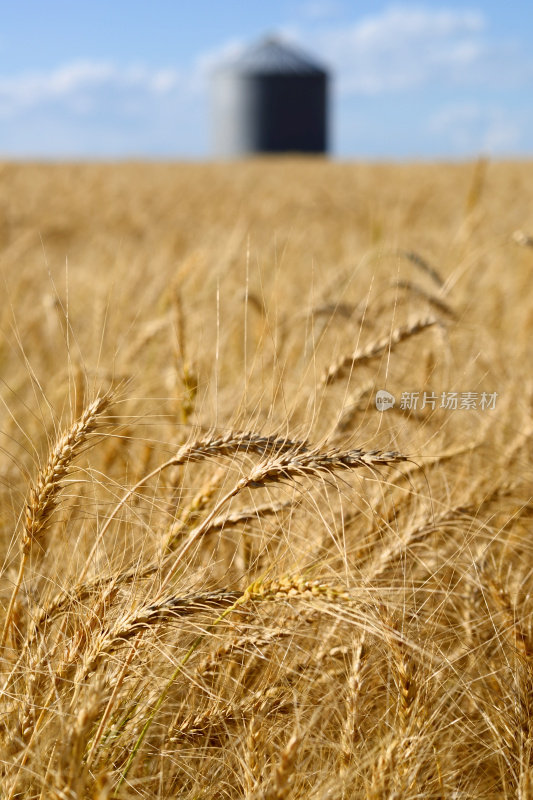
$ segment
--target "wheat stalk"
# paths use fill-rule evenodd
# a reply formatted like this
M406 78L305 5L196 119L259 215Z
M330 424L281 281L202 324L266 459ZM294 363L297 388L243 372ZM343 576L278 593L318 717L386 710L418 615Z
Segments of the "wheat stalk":
M305 477L315 478L326 475L333 476L338 472L366 467L372 469L381 466L387 466L407 462L410 458L395 451L384 451L376 450L366 451L359 449L343 451L336 449L323 450L318 447L313 448L302 444L282 451L281 454L259 463L243 476L218 502L201 524L192 529L175 558L175 564L179 564L192 545L209 530L213 521L219 514L221 510L232 498L245 489L261 488L271 484ZM174 566L167 574L160 585L160 593L164 590L170 581L175 570Z
M353 371L355 367L379 357L407 339L412 337L438 323L437 317L426 317L421 319L417 319L396 328L389 334L363 348L359 348L349 355L343 357L329 367L323 376L321 382L321 386L330 385Z
M91 656L87 659L84 669L85 675L94 670L102 657L109 654L125 642L153 626L213 610L223 610L236 604L242 605L251 602L279 601L288 599L307 600L321 599L338 602L345 602L353 599L345 589L317 580L307 580L298 575L289 575L273 580L260 580L253 583L243 592L239 590L221 590L184 596L172 596L152 603L119 620L111 630L104 631L100 636Z
M299 441L293 441L283 437L265 436L249 432L235 432L231 431L224 435L217 437L210 434L182 445L172 457L144 476L132 487L127 491L113 510L100 530L87 559L79 579L80 583L84 580L94 556L112 522L126 502L142 487L150 480L169 468L201 461L210 458L231 457L238 453L263 455L274 452L285 452L297 448L305 449L305 442Z
M425 274L429 276L434 283L441 288L446 284L435 268L430 265L426 259L425 259L416 252L411 250L400 250L399 255L407 259L416 267Z
M399 280L396 280L392 285L396 288L404 289L421 298L434 307L437 311L450 317L453 319L457 319L457 314L451 306L440 298L431 293L409 280L403 279Z
M73 461L81 451L91 433L95 431L99 420L111 403L112 395L106 394L98 397L87 406L77 421L59 437L50 451L46 464L39 472L36 481L30 489L28 502L26 506L21 547L21 559L19 570L6 615L0 646L5 644L10 628L14 606L22 581L25 567L33 545L41 541L58 503L64 480Z
M367 656L363 635L353 648L352 663L348 683L348 688L346 698L346 716L341 735L341 773L345 773L353 761L354 749L354 742L356 734L359 708L359 699L362 691L364 675L364 669Z

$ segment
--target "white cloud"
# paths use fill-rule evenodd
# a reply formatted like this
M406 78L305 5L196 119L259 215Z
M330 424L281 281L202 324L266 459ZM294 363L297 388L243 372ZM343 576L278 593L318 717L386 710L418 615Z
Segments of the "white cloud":
M523 53L503 43L493 44L487 34L488 22L480 11L437 9L422 6L394 5L381 12L352 23L325 29L312 36L316 48L334 68L341 93L375 95L390 92L404 91L430 85L452 86L524 82L533 77L533 70L531 58L524 63ZM305 38L300 30L301 41Z
M404 37L421 41L428 37L435 38L440 38L456 34L478 32L486 27L485 17L479 12L467 10L461 11L443 9L439 10L433 10L428 8L404 6L392 6L378 15L364 19L355 28L355 37L359 44L382 47L384 43L390 47L396 42Z
M491 35L488 18L479 10L437 8L426 5L397 4L353 22L344 20L333 23L330 19L335 15L340 16L343 7L334 0L311 0L300 7L300 22L278 25L276 32L289 41L293 41L304 49L313 52L332 68L337 89L341 95L378 95L393 92L403 92L428 86L439 87L485 86L491 88L528 85L533 81L533 59L515 42L494 39ZM204 86L209 72L217 64L240 54L249 43L233 39L219 48L200 55L187 79L197 86ZM321 25L315 25L321 16Z
M477 103L468 102L455 104L443 107L431 117L427 127L430 134L438 137L447 144L447 148L462 154L473 154L481 152L488 155L508 155L525 144L524 127L521 123L520 115L511 117L507 110L493 105L485 107Z
M339 16L343 9L342 4L333 0L312 0L302 5L299 10L302 17L312 20L322 20L338 16Z
M59 104L75 112L83 113L92 108L105 96L110 94L123 96L137 93L142 96L160 97L183 88L185 82L177 71L172 69L149 69L141 65L134 65L119 67L111 63L85 60L66 64L49 71L34 72L5 77L0 77L0 114L4 117L12 116L22 111L36 107L45 106L50 103Z
M192 86L204 85L209 78L211 72L220 64L231 61L239 56L244 52L249 44L241 39L232 39L221 46L199 54L189 74L189 81Z
M85 60L68 63L51 70L0 77L0 155L56 157L98 157L187 154L199 156L206 150L207 131L205 101L195 81L193 71L188 74L172 68L151 68L141 64L120 65L110 62Z

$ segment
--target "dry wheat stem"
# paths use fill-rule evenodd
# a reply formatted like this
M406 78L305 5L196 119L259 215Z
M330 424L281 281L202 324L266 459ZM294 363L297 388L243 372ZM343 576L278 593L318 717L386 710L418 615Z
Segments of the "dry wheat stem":
M442 526L452 523L464 518L464 509L456 508L443 511L429 523L425 522L411 526L405 531L386 548L381 553L375 565L371 570L371 576L373 582L382 578L389 566L396 560L407 552L409 547L419 542L436 531Z
M222 622L235 610L242 606L248 600L246 592L227 608L219 614L212 624L202 633L198 636L181 659L159 696L146 720L129 756L119 781L115 789L115 797L126 779L134 760L155 717L162 705L170 689L205 636L211 631L215 629L218 624ZM247 592L252 588L248 587Z
M340 302L334 303L327 303L312 308L308 315L313 317L320 316L325 316L331 319L336 316L339 316L348 320L352 318L356 311L359 311L359 306Z
M436 309L440 312L454 319L457 319L457 314L451 306L440 298L422 288L412 281L401 279L393 282L392 287L404 289L425 300Z
M282 511L292 508L295 504L291 501L286 501L282 502L271 502L252 507L243 508L232 513L224 514L214 518L211 523L210 530L215 530L227 527L232 527L251 520L262 519L269 516L278 514Z
M506 631L510 636L518 652L525 658L529 660L533 658L533 643L530 636L521 623L517 610L508 592L498 579L489 575L485 572L482 572L489 589L491 595L496 605L503 613L510 626Z
M204 535L228 527L233 527L254 520L259 520L271 516L276 515L294 505L292 501L284 502L272 502L259 505L255 507L244 508L231 513L222 514L214 518L204 532ZM189 527L180 520L172 526L162 548L163 552L172 551L176 541L188 532Z
M341 437L348 429L353 422L357 413L366 410L370 402L370 396L374 389L375 383L372 378L362 384L358 389L347 398L340 412L335 426L334 435L335 439Z
M250 584L244 592L214 592L187 598L172 597L162 602L155 603L138 613L112 632L104 636L97 646L97 650L90 659L86 659L83 671L85 679L104 655L110 653L114 648L152 623L178 616L178 617L215 608L225 608L207 630L211 630L231 612L251 602L256 602L295 599L322 599L328 601L350 601L351 597L347 591L319 581L307 581L300 576L289 575L277 580L266 581L260 580ZM126 777L134 757L157 711L160 707L170 687L183 668L205 634L201 634L188 650L171 677L144 726L140 736L123 772L119 787ZM36 726L37 728L42 718L42 714Z
M111 524L119 512L131 497L150 480L159 475L168 468L196 462L209 458L233 456L237 453L250 453L263 455L274 452L283 452L296 448L306 448L305 442L297 441L292 441L282 437L266 436L248 432L243 433L231 431L222 437L216 437L209 435L181 446L174 456L144 476L132 487L127 491L112 511L97 536L87 559L79 579L80 584L84 580L99 546Z
M244 489L259 488L274 483L306 477L315 478L325 475L334 476L336 472L366 467L373 469L380 466L387 466L408 461L408 457L395 451L388 452L379 450L365 451L358 449L343 451L336 449L325 450L299 445L288 450L280 455L258 464L247 473L222 497L201 524L192 529L182 547L177 553L173 567L162 581L159 592L163 592L173 576L176 566L199 538L204 535L227 502Z
M158 559L141 568L132 568L118 574L105 577L98 577L77 585L68 591L62 591L55 596L40 613L35 621L32 632L28 639L28 647L33 644L39 631L47 623L51 621L66 610L68 606L81 602L97 592L101 592L105 590L138 580L144 580L174 562L174 556L171 550L166 556L163 562ZM206 527L204 534L227 527L232 527L253 520L275 515L294 506L292 501L266 503L253 507L241 509L229 514L222 514L213 518L212 522ZM182 532L182 526L178 524L173 529L175 535ZM173 543L169 540L166 550Z
M69 605L80 603L95 593L104 591L110 586L115 587L138 580L145 579L174 562L173 555L171 551L163 562L159 560L151 562L142 568L132 568L116 575L111 575L107 577L97 577L92 580L80 583L68 591L63 591L57 594L40 613L34 624L28 643L31 646L43 625L52 620L67 609ZM223 528L227 526L235 526L253 519L259 519L279 513L293 507L293 501L273 502L242 509L229 514L223 514L215 517L206 529L205 533ZM182 532L182 528L179 524L173 528L177 533ZM170 540L165 550L171 544Z
M404 250L399 252L399 255L404 257L410 261L415 266L424 273L429 276L434 283L441 288L446 284L437 271L424 258L414 251L406 251Z
M249 633L222 644L213 652L207 655L204 659L195 669L195 675L202 676L213 672L225 656L240 652L245 653L254 652L275 642L280 641L285 638L292 636L291 632L281 627L268 631L263 629L258 633Z
M291 696L287 686L282 684L261 688L245 696L238 703L227 703L214 712L211 707L202 712L193 711L184 717L178 717L172 724L173 735L169 737L169 742L173 743L182 741L183 736L194 737L201 736L218 728L225 728L228 722L237 722L249 717L259 716L264 719L268 715L287 709L291 704Z
M298 576L288 575L276 580L259 580L250 585L244 592L240 590L222 590L186 596L172 596L139 609L132 614L117 622L112 630L104 631L99 638L91 656L87 657L83 670L85 676L95 669L100 660L128 640L155 625L197 614L205 613L211 610L220 610L250 602L274 601L290 599L303 600L315 600L319 599L338 602L346 602L354 600L345 589L317 580L310 581Z
M98 534L78 580L78 588L74 590L75 599L79 599L101 583L98 579L85 587L84 580L95 553L99 545L113 520L130 497L149 480L171 466L177 466L215 456L229 456L239 452L261 454L272 452L290 452L295 450L300 453L311 452L304 442L290 440L282 437L264 436L248 432L240 433L231 432L221 437L207 436L180 447L176 455L146 475L128 490L113 510ZM202 525L192 531L187 546L187 550L194 538L208 531L213 522L217 523L217 515L225 503L242 488L239 484L220 501ZM65 604L72 600L72 591L60 593L48 608L43 611L36 623L34 631L50 618L51 614L59 612L63 609ZM142 571L143 576L154 572L160 566L155 564ZM118 575L110 579L112 587L125 576ZM125 575L126 580L137 576L138 572L130 571ZM160 590L164 590L165 582Z
M135 640L133 643L127 658L125 660L120 673L116 681L111 695L105 709L87 755L86 763L86 767L89 768L104 731L105 727L117 698L130 664L138 649L138 640Z
M389 334L364 348L359 348L351 354L343 357L328 368L321 381L321 386L330 385L343 377L348 373L351 373L355 366L367 363L375 358L379 357L403 341L417 334L438 323L437 318L431 316L412 321L396 328Z

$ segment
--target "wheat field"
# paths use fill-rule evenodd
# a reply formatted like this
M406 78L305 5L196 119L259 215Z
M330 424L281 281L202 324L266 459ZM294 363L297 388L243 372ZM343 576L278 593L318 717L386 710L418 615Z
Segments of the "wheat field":
M533 163L359 164L300 158L265 159L232 164L1 164L0 169L0 457L1 637L0 757L2 798L178 798L182 800L404 798L533 798L533 352ZM375 408L380 389L396 400L385 411Z

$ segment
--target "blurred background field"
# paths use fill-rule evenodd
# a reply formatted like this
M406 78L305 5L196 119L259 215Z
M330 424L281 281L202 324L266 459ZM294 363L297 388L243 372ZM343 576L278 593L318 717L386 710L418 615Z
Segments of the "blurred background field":
M272 351L281 326L294 347L301 346L309 332L309 318L314 307L332 306L331 322L323 310L314 322L332 333L339 351L360 339L360 316L368 303L367 325L375 325L372 309L420 303L413 291L393 288L398 281L410 281L431 292L432 284L402 252L416 252L446 279L448 296L469 339L471 361L490 344L483 339L498 330L498 351L485 353L489 360L525 357L530 309L523 301L530 287L530 250L514 243L512 233L531 224L529 187L532 166L527 163L466 163L462 165L362 165L287 158L223 164L168 164L68 165L4 164L1 169L1 260L5 299L2 310L4 368L20 376L20 349L12 345L15 328L42 385L60 395L65 389L67 361L63 320L68 307L71 329L69 358L93 376L102 369L130 377L135 347L135 382L155 396L168 396L175 360L172 306L178 293L187 330L188 357L196 363L205 381L212 373L216 326L216 298L219 293L221 374L243 385L248 381L243 371L244 319L247 315L250 356L262 335L262 349ZM334 304L359 305L359 313L349 322L338 320ZM260 332L261 313L270 327ZM285 371L286 355L280 355L278 366ZM330 348L321 358L335 357Z

